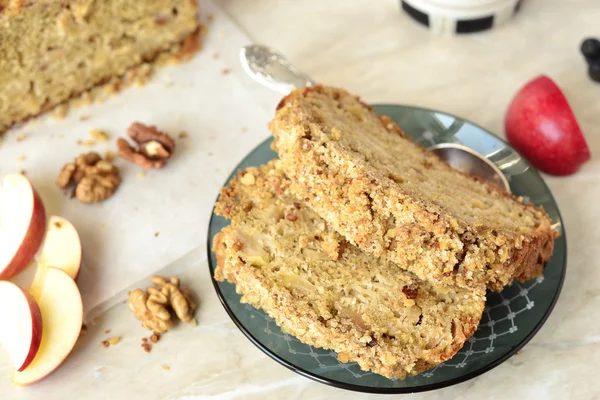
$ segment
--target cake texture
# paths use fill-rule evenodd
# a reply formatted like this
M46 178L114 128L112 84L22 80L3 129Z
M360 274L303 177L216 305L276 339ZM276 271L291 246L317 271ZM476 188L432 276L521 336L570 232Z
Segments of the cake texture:
M357 362L363 370L369 370L390 378L402 378L431 368L452 357L475 331L483 312L485 297L485 287L474 290L438 286L421 280L392 262L361 251L333 230L302 200L290 193L290 181L285 177L279 160L273 160L267 165L242 171L222 192L216 207L216 213L231 219L231 223L215 236L213 246L217 259L215 279L233 282L243 301L263 310L287 333L310 345L336 351L341 362Z
M350 241L368 253L389 259L422 279L437 284L476 287L483 285L498 291L515 279L523 281L541 275L545 264L552 254L556 231L552 229L550 219L542 208L528 204L495 186L458 171L410 140L390 118L376 115L372 108L344 90L319 86L294 91L282 100L269 127L275 137L274 147L280 156L286 174L291 179L293 192Z
M0 134L14 124L48 110L94 87L124 74L129 70L145 62L151 62L161 54L185 42L189 48L199 26L197 15L197 5L195 0L23 0L0 0Z

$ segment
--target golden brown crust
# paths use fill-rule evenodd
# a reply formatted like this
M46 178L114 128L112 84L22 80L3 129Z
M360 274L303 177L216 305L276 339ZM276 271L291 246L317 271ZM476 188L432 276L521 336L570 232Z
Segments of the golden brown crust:
M275 138L274 147L281 157L284 169L292 181L292 189L338 231L365 251L388 258L424 279L446 285L475 286L486 283L490 289L499 290L514 279L527 279L539 275L552 252L554 235L549 218L543 210L530 204L525 205L513 195L503 192L499 188L453 169L434 155L411 141L391 119L379 116L357 98L343 90L319 85L294 91L283 99L270 126Z
M355 361L365 370L370 370L388 377L401 378L423 371L451 358L474 332L484 308L485 289L468 290L439 287L420 280L391 262L368 255L346 242L290 191L290 183L275 160L267 165L242 171L222 191L215 211L233 220L213 239L213 249L217 255L218 265L215 271L215 279L233 281L243 301L267 312L284 331L297 337L304 343L337 351L342 362Z
M225 264L225 251L226 247L223 238L225 232L221 231L214 236L213 241L213 251L215 252L217 263L217 265L215 269L214 278L219 281L225 280L225 276L223 272Z

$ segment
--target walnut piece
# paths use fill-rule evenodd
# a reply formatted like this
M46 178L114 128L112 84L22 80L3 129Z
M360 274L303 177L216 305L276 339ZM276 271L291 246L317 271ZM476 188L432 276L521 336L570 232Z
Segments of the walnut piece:
M121 183L120 170L109 161L105 160L96 152L88 152L80 155L71 163L67 163L60 172L56 182L59 187L64 189L73 184L75 185L74 196L83 204L102 202L113 195Z
M117 141L117 152L119 156L127 161L131 162L140 166L145 169L157 168L158 169L163 168L166 164L165 160L153 160L148 158L141 153L137 150L132 147L124 138L118 138Z
M180 287L179 279L175 277L166 278L158 276L153 276L152 283L157 287L150 287L145 291L138 289L129 293L128 306L138 320L142 321L142 326L147 329L153 331L153 335L150 340L155 344L160 338L160 334L173 329L175 325L171 313L172 312L182 321L192 325L195 323L194 316L196 306L188 289L184 287Z
M167 134L160 131L155 127L142 124L138 122L134 122L128 129L127 133L136 144L136 147L130 145L125 139L121 138L117 139L118 155L128 161L132 162L146 169L153 168L163 168L166 164L166 160L170 158L173 154L175 149L175 141Z

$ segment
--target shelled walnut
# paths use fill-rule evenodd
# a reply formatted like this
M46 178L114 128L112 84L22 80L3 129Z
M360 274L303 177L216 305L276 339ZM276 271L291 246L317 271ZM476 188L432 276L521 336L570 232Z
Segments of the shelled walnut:
M88 152L80 155L72 162L65 165L60 172L56 182L59 187L64 189L74 184L73 196L77 198L81 203L95 203L103 201L110 197L115 193L121 182L120 173L119 169L109 161L105 160L96 152Z
M136 147L130 145L125 139L121 138L117 139L118 155L128 161L132 162L146 169L155 168L162 168L166 165L166 161L173 155L175 148L175 141L167 134L160 131L154 126L148 126L135 121L128 129L127 133L136 144Z
M156 287L148 287L146 291L141 289L137 289L129 293L128 307L134 312L136 318L141 321L144 328L154 331L155 335L168 331L174 328L175 322L172 318L172 313L180 320L189 324L195 327L194 313L197 307L192 298L191 294L187 288L180 286L179 278L173 277L166 278L158 276L154 276L151 281Z

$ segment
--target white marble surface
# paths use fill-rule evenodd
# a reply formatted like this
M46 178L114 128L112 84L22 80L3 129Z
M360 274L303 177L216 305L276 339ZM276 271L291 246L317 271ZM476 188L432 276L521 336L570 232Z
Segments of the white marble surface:
M392 0L315 0L291 1L269 0L223 0L219 3L253 40L277 47L317 80L349 88L371 102L385 102L420 105L447 111L477 123L503 137L503 113L511 97L521 84L539 73L549 74L564 89L585 132L593 157L576 175L566 178L545 177L557 200L565 222L568 239L568 273L559 303L542 329L526 347L504 364L473 380L438 391L404 396L413 399L600 399L600 384L596 378L600 356L600 236L598 203L600 199L600 163L596 157L600 152L600 85L589 82L578 47L584 35L600 35L600 9L596 0L526 0L519 16L497 31L457 38L436 37L398 12L398 4ZM148 356L138 346L144 333L121 303L125 293L115 295L113 308L100 316L63 367L45 381L30 388L13 388L8 381L10 373L4 354L0 353L0 399L169 399L337 399L374 397L331 388L296 375L265 356L240 333L227 316L214 293L205 262L204 242L199 248L167 268L167 272L180 272L200 296L199 326L193 329L185 326L165 336ZM262 107L251 118L257 128L250 141L258 142L268 134L259 127L266 122L278 98L243 79L235 68L236 53L228 55L234 75ZM252 147L214 126L216 153L232 165ZM211 34L215 45L232 49L247 40L242 34L227 42L218 18ZM124 339L115 348L105 349L100 346L106 328ZM200 191L202 199L213 199L216 193L210 189ZM240 117L242 110L232 106L232 119ZM204 238L205 226L200 227L200 240ZM160 365L169 365L170 371L163 371ZM210 96L227 96L226 92ZM249 127L248 121L238 122Z

